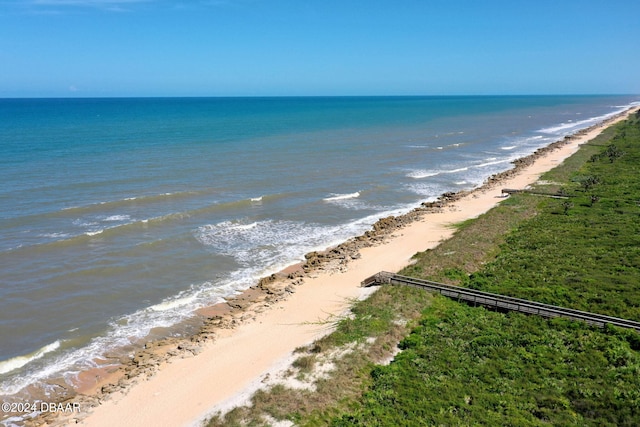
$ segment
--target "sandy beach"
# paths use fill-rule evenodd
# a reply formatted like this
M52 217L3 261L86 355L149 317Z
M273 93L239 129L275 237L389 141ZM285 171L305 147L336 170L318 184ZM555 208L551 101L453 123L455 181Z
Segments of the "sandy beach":
M397 271L409 264L414 254L436 246L453 234L452 224L481 215L504 199L502 188L522 189L536 182L540 175L556 166L576 151L580 145L594 138L606 127L627 117L636 108L557 143L551 148L539 152L510 172L488 180L484 186L455 198L436 209L418 209L410 221L392 230L373 246L358 248L359 255L351 257L337 268L309 270L298 277L299 265L282 274L287 296L259 310L243 307L243 320L234 320L233 328L219 328L210 333L216 338L207 340L192 353L164 358L152 374L139 375L126 387L107 392L98 393L103 382L85 387L82 391L99 396L93 400L100 402L96 407L90 407L89 400L81 401L81 413L72 415L79 424L85 426L175 426L198 425L211 413L224 411L244 402L260 385L265 375L287 368L294 349L308 344L329 331L322 321L346 313L353 298L362 298L372 290L360 287L362 280L382 270ZM210 318L223 319L228 307L221 306L200 313ZM53 419L53 425L70 423L69 419Z

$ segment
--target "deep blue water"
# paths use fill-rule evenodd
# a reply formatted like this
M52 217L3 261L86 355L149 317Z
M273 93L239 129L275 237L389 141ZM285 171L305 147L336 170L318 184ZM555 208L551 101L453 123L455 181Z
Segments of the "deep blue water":
M366 231L380 217L404 212L447 191L474 188L488 176L511 167L511 161L639 102L639 96L525 96L519 97L223 98L111 99L0 99L0 362L0 394L11 394L28 384L90 365L94 357L144 336L155 326L170 326L190 316L195 308L209 305L302 258L308 251L324 248Z

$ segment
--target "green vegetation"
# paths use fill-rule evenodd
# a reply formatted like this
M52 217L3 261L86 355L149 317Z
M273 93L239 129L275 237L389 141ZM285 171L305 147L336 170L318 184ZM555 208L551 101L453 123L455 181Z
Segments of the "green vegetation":
M640 354L630 348L625 331L604 333L577 322L563 321L546 321L537 317L511 313L507 315L462 305L439 297L414 332L401 343L402 352L390 366L372 369L374 384L363 400L362 406L352 415L346 415L334 421L333 426L353 426L477 425L498 426L556 425L635 426L640 418Z
M472 425L551 425L635 426L640 424L640 337L637 332L612 328L600 330L581 323L562 320L550 321L514 313L503 314L466 306L438 297L426 310L419 326L400 345L403 350L389 366L374 368L371 373L373 384L350 413L334 419L333 426ZM581 159L589 159L578 170L574 161L545 176L546 181L564 182L562 190L573 197L570 203L561 199L535 199L536 214L518 224L506 235L495 258L477 271L446 265L437 272L423 264L432 254L421 254L410 272L428 278L443 278L474 288L632 319L640 321L640 182L637 171L640 160L640 121L637 117L618 129L612 141L603 147L596 142L582 152ZM483 235L477 231L487 227L496 214L506 210L530 212L534 196L523 194L511 198L510 202L460 229L453 240L461 238L468 242ZM446 244L437 250L452 253Z
M508 236L497 259L479 272L471 275L464 283L473 288L640 321L640 219L640 182L637 168L640 163L640 129L637 120L620 131L626 138L617 137L600 154L592 156L591 161L575 172L564 189L567 194L574 195L568 208L562 200L546 199L538 205L539 213ZM624 155L613 157L609 155L612 146L618 154L621 149Z
M335 328L334 332L315 342L307 348L299 348L288 377L313 386L306 388L294 388L286 386L286 377L284 383L277 382L271 388L259 391L251 398L251 405L237 408L226 414L213 417L208 423L208 427L225 426L271 426L270 419L282 420L287 419L299 424L320 426L329 424L331 419L348 410L353 402L357 401L371 381L370 372L376 364L390 358L395 352L397 343L416 325L422 310L430 304L433 296L418 289L398 287L387 287L376 292L367 300L352 302L351 315L345 318L329 320L325 326ZM314 369L327 361L335 366L328 376L313 377Z
M640 335L634 331L612 328L598 329L579 322L557 319L552 321L514 313L500 313L472 307L412 288L384 286L369 299L354 304L352 316L335 321L336 331L307 348L300 349L291 374L306 378L330 355L345 349L330 376L314 380L315 391L278 385L256 393L250 405L213 419L210 425L269 425L272 420L289 420L304 426L526 425L640 426ZM611 128L545 176L536 191L572 196L564 200L527 194L514 194L486 214L456 226L455 236L432 249L415 255L415 262L400 274L465 286L640 321L640 176L636 170L640 162L640 116ZM387 367L376 364L391 355L398 341L402 350Z

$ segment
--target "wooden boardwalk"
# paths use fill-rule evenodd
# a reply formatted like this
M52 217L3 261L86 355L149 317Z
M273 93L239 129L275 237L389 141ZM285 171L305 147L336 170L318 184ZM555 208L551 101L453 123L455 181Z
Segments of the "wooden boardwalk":
M528 194L541 196L553 198L567 199L573 197L577 197L574 195L555 193L540 192L526 189L512 189L504 188L500 191L503 195L522 194Z
M474 305L479 305L498 310L514 311L541 316L547 318L561 317L573 320L583 321L589 324L601 327L609 325L633 329L640 333L640 322L639 322L577 310L516 298L435 282L408 277L386 272L381 272L362 281L364 287L386 284L411 286L439 293L445 296Z

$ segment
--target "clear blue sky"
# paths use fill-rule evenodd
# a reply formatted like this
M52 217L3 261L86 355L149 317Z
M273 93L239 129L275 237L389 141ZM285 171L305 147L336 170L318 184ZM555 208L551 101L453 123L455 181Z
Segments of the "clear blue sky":
M213 0L173 1L153 0L0 0L0 97L103 96L429 95L444 94L640 94L640 0Z

